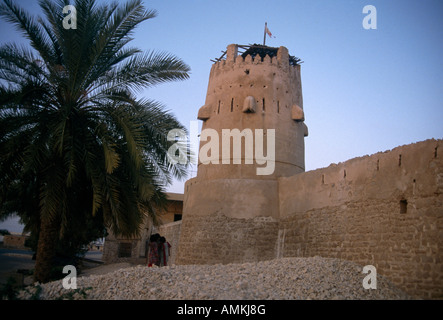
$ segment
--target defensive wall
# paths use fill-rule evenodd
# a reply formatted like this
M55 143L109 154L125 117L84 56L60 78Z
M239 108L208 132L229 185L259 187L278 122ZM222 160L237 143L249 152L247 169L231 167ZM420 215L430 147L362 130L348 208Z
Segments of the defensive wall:
M279 248L281 256L295 256L306 257L318 255L324 257L335 257L353 261L363 265L374 265L379 273L388 277L397 285L412 295L425 298L443 298L443 140L428 140L419 143L398 147L389 152L381 152L370 156L360 157L335 165L286 178L279 178L279 202L280 210L279 233Z
M434 139L398 147L390 151L356 158L324 168L278 179L278 217L242 217L241 212L234 212L228 216L219 212L209 216L191 214L174 228L176 240L180 231L180 264L206 264L259 261L282 257L308 257L312 256L333 257L350 260L362 265L375 265L378 273L386 276L397 285L413 296L425 298L443 298L443 141ZM195 247L197 242L200 246L199 252L187 260L187 250ZM237 243L250 243L255 240L255 245L240 249ZM196 182L191 180L186 184L195 186ZM175 238L170 233L167 238Z

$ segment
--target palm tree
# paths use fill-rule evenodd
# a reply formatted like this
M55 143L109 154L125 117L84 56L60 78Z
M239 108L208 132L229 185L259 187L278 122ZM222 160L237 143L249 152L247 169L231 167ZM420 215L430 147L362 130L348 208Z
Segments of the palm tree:
M152 51L146 53L128 46L135 27L142 22L156 16L156 11L145 9L140 0L133 0L123 4L99 5L93 0L78 0L73 4L77 14L77 29L65 29L63 25L63 9L70 1L39 0L44 17L35 18L10 0L4 0L0 7L0 15L19 29L29 41L32 49L11 44L0 46L0 202L2 216L15 212L36 216L40 224L35 275L35 281L48 281L56 240L62 236L80 210L87 208L90 215L102 214L105 225L114 233L126 236L138 235L141 223L147 214L157 221L156 209L165 201L164 189L174 178L185 178L187 164L169 162L167 151L174 141L168 141L167 134L172 129L186 130L172 114L156 101L136 98L141 89L169 81L184 80L189 77L189 67L174 55ZM22 204L26 199L16 197L28 197L30 203Z

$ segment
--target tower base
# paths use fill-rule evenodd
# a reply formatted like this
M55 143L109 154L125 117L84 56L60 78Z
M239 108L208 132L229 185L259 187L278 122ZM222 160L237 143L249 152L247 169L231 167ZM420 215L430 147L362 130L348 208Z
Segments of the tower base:
M204 264L256 262L275 258L278 236L278 196L277 181L273 180L235 179L222 179L203 181L196 178L187 181L185 188L184 210L178 251L175 264Z

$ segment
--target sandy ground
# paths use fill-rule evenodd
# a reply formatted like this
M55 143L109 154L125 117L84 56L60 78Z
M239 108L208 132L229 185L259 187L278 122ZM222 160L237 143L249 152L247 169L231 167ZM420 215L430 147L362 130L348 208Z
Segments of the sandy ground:
M80 292L74 292L71 298L76 299L101 300L225 300L330 300L404 300L411 298L381 275L377 276L377 290L369 290L364 287L362 267L352 262L331 258L316 257L302 258L283 258L255 263L204 265L185 265L149 268L145 265L134 265L127 263L119 263L99 266L85 270L79 274L76 283ZM66 290L60 280L39 285L40 299L54 300L66 296ZM36 287L31 287L20 292L17 298L27 300L38 291Z
M116 263L114 264L101 265L97 266L96 264L91 264L85 267L78 275L78 277L88 276L93 275L101 275L121 269L128 268L128 267L132 267L135 265L128 263ZM24 284L27 285L31 285L33 282L33 276L26 276L24 279Z
M100 275L109 273L117 270L126 268L134 266L133 264L123 262L121 263L107 264L98 266L90 267L87 268L82 270L82 272L78 275L79 277L83 276L96 275Z

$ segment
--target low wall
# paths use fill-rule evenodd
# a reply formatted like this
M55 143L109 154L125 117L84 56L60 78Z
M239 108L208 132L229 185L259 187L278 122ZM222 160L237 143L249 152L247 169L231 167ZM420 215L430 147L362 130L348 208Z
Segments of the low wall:
M25 243L29 236L25 235L18 235L12 234L10 235L4 235L3 238L3 245L4 247L13 248L21 248L21 249L25 248Z
M140 253L142 250L142 246L143 244L140 238L136 238L132 239L128 238L116 238L111 232L106 238L104 243L102 260L105 264L126 262L136 264L142 264L146 263L146 258L141 256Z
M161 236L165 237L167 242L171 245L170 255L169 259L168 264L169 265L175 264L175 260L177 255L179 240L182 221L181 220L179 221L173 222L160 226L157 231Z
M202 178L194 178L187 181L185 185L184 210L177 258L175 262L179 264L199 264L240 263L273 259L278 233L278 180L232 179L222 179L206 180Z
M362 265L375 265L378 273L386 276L403 289L414 296L426 298L443 298L443 140L428 140L418 143L399 147L390 151L353 159L346 162L286 178L279 178L279 201L280 211L278 256L312 256L335 257L354 261Z

